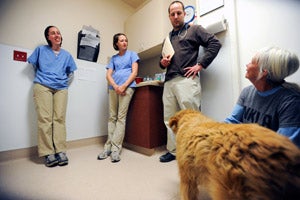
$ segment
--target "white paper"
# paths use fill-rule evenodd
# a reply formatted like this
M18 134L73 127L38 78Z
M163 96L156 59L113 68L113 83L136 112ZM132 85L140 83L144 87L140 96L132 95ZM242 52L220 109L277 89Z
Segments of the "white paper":
M88 34L86 35L85 36L81 38L80 42L80 46L90 46L94 48L97 48L95 47L99 44L100 40L98 37Z
M78 67L77 74L78 72L77 77L80 80L95 82L97 81L97 73L96 68L86 67Z
M88 34L92 35L96 37L98 34L99 36L99 31L95 29L91 26L89 26L83 25L82 30L82 34Z
M164 44L162 50L162 56L165 57L170 56L169 58L171 59L175 52L171 43L169 36L168 35L165 39Z
M84 36L81 38L79 46L89 46L95 48L96 48L97 44L98 46L100 42L99 33L99 31L90 26L83 25L82 31L81 32Z

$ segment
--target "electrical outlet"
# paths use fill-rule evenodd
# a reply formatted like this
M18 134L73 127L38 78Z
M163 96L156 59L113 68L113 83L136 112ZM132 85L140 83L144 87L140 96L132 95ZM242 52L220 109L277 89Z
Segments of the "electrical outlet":
M27 60L27 53L26 52L22 52L20 51L14 50L13 55L13 60L18 61L26 62Z

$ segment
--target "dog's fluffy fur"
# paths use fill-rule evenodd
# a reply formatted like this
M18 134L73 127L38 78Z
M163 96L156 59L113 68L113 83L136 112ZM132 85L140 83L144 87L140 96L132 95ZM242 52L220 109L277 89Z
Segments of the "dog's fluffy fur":
M182 110L169 119L169 125L176 135L176 156L178 164L180 177L180 191L182 200L196 200L199 196L199 188L204 188L212 200L277 200L300 199L300 149L287 138L277 133L256 124L229 124L216 122L206 117L198 111L188 110Z

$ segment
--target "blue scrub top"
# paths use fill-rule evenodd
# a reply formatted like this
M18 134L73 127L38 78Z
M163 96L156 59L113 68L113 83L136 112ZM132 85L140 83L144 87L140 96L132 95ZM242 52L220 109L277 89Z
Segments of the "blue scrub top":
M35 77L34 79L34 83L38 83L53 89L59 90L68 88L69 75L74 72L77 68L73 58L70 53L63 49L60 49L59 53L56 55L50 46L46 45L41 46L37 47L27 60L31 64L32 64L36 71Z

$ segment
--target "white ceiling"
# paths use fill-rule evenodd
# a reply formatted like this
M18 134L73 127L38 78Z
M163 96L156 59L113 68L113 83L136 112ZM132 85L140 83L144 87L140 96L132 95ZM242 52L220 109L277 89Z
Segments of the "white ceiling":
M129 5L135 9L139 7L148 1L150 0L121 0L124 2Z

